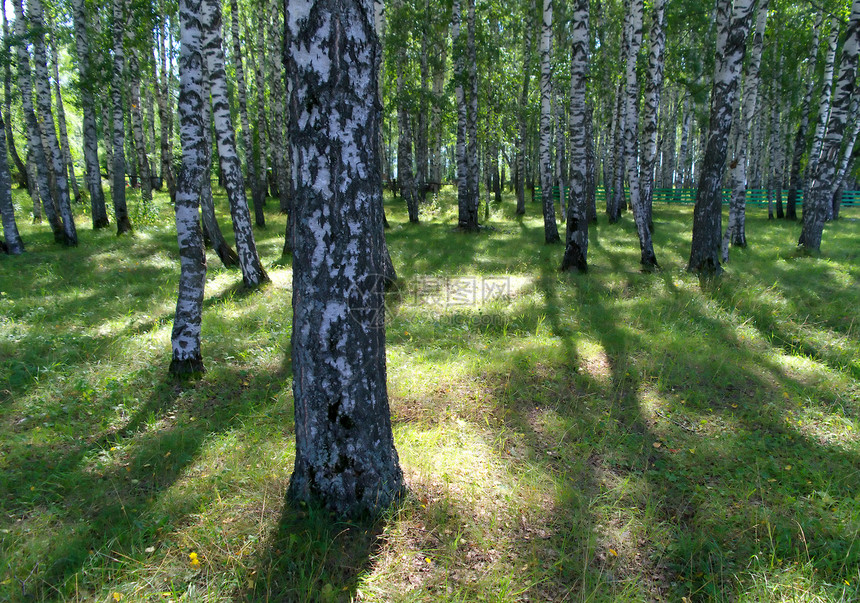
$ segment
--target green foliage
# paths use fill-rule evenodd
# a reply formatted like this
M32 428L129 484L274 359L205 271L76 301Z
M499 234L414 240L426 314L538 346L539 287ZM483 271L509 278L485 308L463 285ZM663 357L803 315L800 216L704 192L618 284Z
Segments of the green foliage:
M48 228L20 223L29 252L0 260L0 598L42 600L514 601L533 600L853 601L860 595L860 501L856 492L860 422L858 209L844 210L842 219L828 226L822 258L793 258L798 224L767 221L762 209L749 210L749 249L735 250L721 282L703 284L683 270L690 239L691 208L655 207L655 240L665 267L659 274L638 273L638 245L631 219L592 228L588 275L559 274L559 249L542 245L542 219L532 204L527 218L515 218L509 195L481 235L456 235L456 194L446 187L422 215L421 225L408 225L402 201L387 199L388 243L402 283L390 301L387 335L389 387L396 442L410 491L404 503L376 522L344 523L316 509L290 506L283 501L293 460L290 263L280 259L284 218L271 211L269 228L255 233L273 283L259 291L244 292L238 272L224 270L210 252L203 330L205 376L193 383L175 382L166 373L178 267L171 208L164 194L154 197L155 221L127 238L81 228L78 249L54 246ZM509 295L469 304L449 295L462 285L501 282ZM228 225L224 195L215 194L222 225Z

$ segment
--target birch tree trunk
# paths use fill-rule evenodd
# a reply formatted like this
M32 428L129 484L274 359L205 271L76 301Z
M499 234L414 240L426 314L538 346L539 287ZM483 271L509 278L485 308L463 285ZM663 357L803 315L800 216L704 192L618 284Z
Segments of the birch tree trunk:
M376 100L376 72L380 50L373 26L372 0L293 0L287 7L285 38L286 71L290 78L290 142L295 166L294 207L297 214L293 272L293 393L295 402L296 456L288 493L290 499L314 501L339 514L351 516L382 511L403 493L403 478L393 440L386 384L384 304L381 275L383 258L382 193L377 139L381 116Z
M158 53L160 70L157 83L158 93L156 97L160 126L160 167L162 178L166 185L172 201L175 202L176 184L173 172L172 139L171 135L173 115L171 97L169 93L170 87L170 72L168 68L167 53L165 46L167 42L166 22L162 19L159 29ZM162 14L165 14L164 1L160 0Z
M540 126L540 178L542 193L545 243L549 244L559 242L560 238L557 227L553 195L553 169L551 145L552 140L551 123L551 98L552 92L551 63L552 41L553 0L543 0L542 24L540 45L541 65L541 103Z
M800 111L800 123L795 138L789 180L789 185L785 219L796 220L796 207L798 196L798 191L801 187L801 164L806 148L806 140L809 123L809 116L811 101L815 85L815 79L813 75L819 43L819 34L823 17L819 14L814 27L810 52L804 72L804 79L807 83L806 92L803 98Z
M52 112L50 82L44 38L45 26L41 0L28 0L28 14L32 28L30 33L33 47L34 80L39 122L50 153L47 159L54 177L55 200L62 222L66 245L76 246L78 242L69 192L69 185Z
M80 91L83 114L83 146L86 171L87 186L90 196L93 229L109 227L99 165L98 152L98 136L95 112L95 101L93 95L93 75L90 69L89 35L87 25L88 20L84 0L73 0L72 4L75 30L76 49L80 74Z
M612 180L612 192L611 199L607 206L608 221L612 225L620 220L622 208L625 203L624 178L624 134L625 130L624 115L624 85L622 81L617 88L615 101L615 110L613 124L613 140L612 157L613 157L611 174Z
M221 30L222 26L220 0L202 0L200 11L202 34L202 48L206 71L211 85L210 90L218 151L226 190L230 205L237 253L245 287L256 287L269 280L258 255L245 194L245 187L235 141L235 131L233 127L227 89Z
M525 202L524 198L526 166L526 157L528 153L528 94L531 77L531 58L533 41L532 32L533 24L532 20L535 12L534 0L530 0L526 3L527 15L524 21L523 46L523 80L518 110L519 130L517 163L518 169L518 177L516 185L516 193L517 199L516 214L522 216L525 212Z
M468 108L465 93L465 71L464 64L466 57L466 46L465 41L461 35L461 9L460 0L454 0L452 22L452 35L455 73L454 77L457 108L457 143L456 147L458 188L458 228L463 231L473 232L478 230L477 206L471 197L468 154L467 149Z
M152 206L152 181L144 133L140 87L140 71L138 55L138 51L135 46L135 40L131 34L132 28L127 25L126 32L129 42L128 79L128 88L131 123L134 147L136 154L138 175L141 189L141 202L146 209Z
M476 32L475 11L475 0L467 0L467 23L468 27L467 38L467 48L469 67L468 74L470 93L468 105L468 117L467 121L468 139L466 150L470 201L477 225L477 219L480 193L479 186L478 147L477 125L478 117L478 90L477 61L475 37Z
M51 23L49 42L49 47L51 55L51 63L54 81L54 93L57 115L57 124L59 129L61 154L66 170L68 180L76 204L81 202L79 190L70 148L66 118L60 86L59 69L59 56L57 48L55 29Z
M832 198L839 184L836 180L838 158L847 121L850 104L855 93L858 68L858 56L860 52L860 0L853 0L851 11L841 55L839 76L836 82L827 130L822 145L821 152L812 172L807 197L804 202L803 225L798 245L800 251L807 254L819 252L828 207L832 207Z
M833 18L831 22L827 51L825 57L824 72L821 85L821 94L818 105L818 116L810 150L804 179L808 188L811 184L811 179L816 169L816 165L820 156L831 109L832 94L835 59L839 35L839 19Z
M747 247L745 232L745 212L747 181L747 148L750 128L758 108L758 92L760 76L760 66L769 5L769 0L758 0L757 14L750 55L745 76L740 111L740 118L735 125L738 144L731 171L732 193L729 210L728 222L722 242L722 262L729 262L729 244L741 247Z
M3 63L4 75L4 91L3 118L5 125L5 135L9 152L19 174L19 185L28 189L31 194L36 186L35 181L30 179L27 166L18 154L15 143L11 120L12 88L12 63L10 35L7 15L5 9L2 13L3 41L3 55L5 59Z
M286 104L284 98L284 89L282 51L283 43L281 30L283 21L278 8L282 3L277 0L269 1L270 12L268 21L269 79L271 117L270 124L273 143L275 148L274 159L277 175L277 184L279 203L279 211L283 214L288 214L290 210L290 177L289 154L283 151L287 148L285 135L286 121Z
M720 260L722 197L722 182L732 121L732 108L740 77L754 0L735 0L733 8L731 0L719 0L717 7L717 20L719 31L717 40L715 73L711 96L710 123L706 149L698 186L694 211L693 236L688 270L704 275L719 275L722 271Z
M125 140L123 91L125 87L124 29L126 24L125 15L125 5L124 0L112 0L113 22L112 32L114 53L113 64L112 87L112 125L113 129L112 144L112 168L113 176L111 192L117 226L118 234L130 232L132 228L128 213L126 200L125 181L126 164L124 152Z
M431 107L431 121L430 126L432 141L429 162L430 160L429 177L433 192L438 192L443 179L442 170L442 158L441 153L443 132L440 105L444 97L444 90L447 66L447 32L441 42L442 46L439 59L434 65L432 90L434 102Z
M428 139L428 104L427 99L430 75L429 70L429 51L430 37L429 33L430 25L430 0L425 0L421 20L421 54L419 63L420 83L420 93L415 144L416 181L415 186L417 198L422 204L425 200L427 181Z
M397 93L400 100L398 110L398 124L399 134L398 139L397 166L398 184L407 206L410 223L419 223L418 201L412 169L412 141L409 114L405 105L403 75L403 64L406 60L403 52L399 54L397 68Z
M254 197L254 205L255 221L258 227L265 227L265 217L263 209L265 206L269 191L268 180L268 160L270 156L270 150L268 134L269 127L267 118L265 100L265 79L263 75L265 68L263 28L256 28L257 34L255 48L255 53L250 55L249 60L255 76L256 92L257 136L259 153L258 190L258 197ZM246 28L248 37L254 29ZM259 8L254 12L259 14Z
M571 41L571 77L569 127L570 171L570 197L567 206L566 235L566 244L561 266L561 271L577 270L581 272L587 271L588 225L587 207L589 203L588 194L587 137L588 133L586 95L588 68L589 23L589 0L577 0L573 7Z
M27 178L30 185L28 190L31 200L33 209L32 213L32 217L33 224L40 224L42 221L42 205L40 197L39 178L35 160L32 152L28 149L26 159Z
M247 177L247 182L251 184L253 201L256 213L259 197L259 190L257 173L259 172L259 164L254 152L248 110L246 78L244 74L242 45L240 37L238 0L230 0L231 12L231 27L233 55L232 61L235 71L241 129L242 145L245 157L245 165Z
M180 0L180 54L179 61L180 87L178 108L180 133L182 145L182 162L177 181L175 211L180 260L179 292L171 340L173 357L168 372L178 375L192 375L204 372L200 341L204 292L206 277L206 262L199 216L199 201L205 165L204 111L203 76L203 58L201 52L200 0Z
M627 28L626 77L625 142L625 157L630 194L630 205L633 212L639 238L641 254L640 262L644 270L651 270L658 267L654 252L650 229L647 222L648 218L641 198L638 147L638 106L639 88L636 71L636 64L642 38L643 0L629 0L629 8Z
M664 0L654 0L652 4L653 17L650 34L649 63L644 102L641 180L641 192L642 204L649 231L653 232L652 204L653 190L655 186L655 167L657 156L658 128L658 113L663 85L663 78L665 43L665 27Z
M17 229L11 195L11 174L8 163L6 148L5 124L2 113L0 113L0 219L2 223L5 242L5 252L12 255L22 254L25 250L24 244Z

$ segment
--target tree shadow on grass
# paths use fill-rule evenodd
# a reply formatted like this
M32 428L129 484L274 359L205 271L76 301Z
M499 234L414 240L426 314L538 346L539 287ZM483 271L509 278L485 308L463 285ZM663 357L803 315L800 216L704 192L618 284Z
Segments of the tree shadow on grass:
M38 599L69 596L71 588L88 590L87 576L79 571L93 562L93 555L143 561L145 547L158 544L173 529L179 526L214 494L208 489L192 491L186 496L170 496L161 500L195 461L206 439L242 425L247 416L260 411L261 406L270 405L272 384L281 384L288 379L289 364L284 369L246 386L236 370L222 370L216 381L189 383L167 377L154 386L151 397L132 413L124 424L95 435L79 445L61 444L11 446L6 457L12 470L3 472L1 479L7 527L15 531L31 522L53 521L57 524L56 540L47 555L37 560L32 557L39 545L28 543L18 551L8 550L8 571L22 580L29 574L22 591ZM252 395L252 388L265 395Z

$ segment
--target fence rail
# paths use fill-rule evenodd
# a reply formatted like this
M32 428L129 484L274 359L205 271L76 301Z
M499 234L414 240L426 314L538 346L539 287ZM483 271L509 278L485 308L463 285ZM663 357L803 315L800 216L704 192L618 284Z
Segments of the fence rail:
M696 188L658 188L653 191L653 202L660 203L695 204ZM768 189L746 189L746 206L768 206ZM842 207L860 207L860 190L847 190L842 193L841 203ZM731 189L723 189L723 204L728 204L731 197ZM552 191L555 202L560 200L559 187L555 186ZM800 206L803 202L803 191L798 189L797 202ZM782 200L784 204L788 197L788 189L782 189ZM541 195L541 190L538 186L533 193L536 201ZM605 195L604 187L598 187L598 198ZM625 195L629 200L629 191L625 188Z

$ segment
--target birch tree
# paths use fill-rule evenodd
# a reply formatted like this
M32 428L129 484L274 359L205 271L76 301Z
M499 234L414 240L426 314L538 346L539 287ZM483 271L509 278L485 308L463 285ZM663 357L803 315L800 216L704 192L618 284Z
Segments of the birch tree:
M379 45L374 29L372 0L290 1L286 14L285 43L290 95L290 142L295 168L293 207L297 214L293 270L293 394L295 402L296 456L288 493L290 499L315 501L337 513L350 516L383 510L403 493L403 478L393 440L386 384L384 314L381 274L383 257L382 192L377 141L381 118L376 98Z
M172 356L169 372L178 375L193 375L205 371L201 350L201 331L204 290L206 278L206 262L199 216L199 201L205 165L205 150L203 111L205 100L203 92L203 58L201 52L201 0L180 0L180 48L179 65L180 87L178 108L180 137L182 145L182 162L177 181L175 211L180 260L179 292L171 338Z
M44 38L45 25L41 0L28 0L28 15L32 27L31 36L33 51L34 83L40 129L46 145L46 159L53 175L53 188L56 206L62 218L62 223L66 245L76 246L78 242L73 213L72 214L69 184L52 111L52 102L46 48Z
M730 174L732 189L728 221L722 244L722 262L729 262L729 244L746 248L745 223L746 193L748 177L747 170L747 151L749 131L758 107L758 94L763 44L769 6L769 0L759 0L759 5L752 40L751 51L744 80L739 121L735 125L735 134L737 138L737 147Z
M518 177L516 185L516 194L517 198L516 215L525 215L525 183L526 159L528 152L528 100L531 77L531 61L533 38L532 32L533 26L533 18L535 11L534 0L529 0L525 3L526 9L526 17L523 23L523 80L518 111L519 131L517 160L518 164Z
M732 108L739 81L754 4L754 0L734 0L734 7L731 0L718 0L716 16L719 30L716 49L716 60L711 99L709 132L698 186L694 211L693 236L688 270L705 275L718 275L723 271L720 262L721 241L722 183L728 147L728 139L732 123Z
M11 175L8 163L6 148L5 124L2 113L0 113L0 220L2 224L5 241L5 252L12 255L20 255L26 250L17 228L11 194Z
M90 196L93 229L105 228L109 225L101 179L98 155L98 137L93 90L94 86L94 78L90 68L90 49L87 14L84 0L73 0L72 4L75 30L75 38L79 72L79 84L83 117L83 146L87 186Z
M647 221L647 217L640 194L640 184L638 144L638 106L639 88L636 71L636 63L642 37L643 5L642 0L629 0L628 19L626 23L627 34L626 63L625 77L626 81L624 136L625 144L625 158L630 196L630 205L633 213L639 239L641 255L640 262L646 271L658 267L654 252L651 234Z
M653 232L652 205L652 196L655 185L655 166L657 157L658 135L658 109L660 106L663 81L665 43L665 25L664 0L654 0L652 7L652 22L651 26L648 68L648 78L646 83L643 122L642 160L641 171L641 198L649 230Z
M170 94L170 74L167 49L168 39L164 0L159 0L162 14L158 29L158 50L159 68L157 72L157 93L156 98L160 127L160 167L162 179L166 184L171 200L175 202L176 185L173 170L172 124L173 120L172 100Z
M839 156L851 101L856 91L856 83L860 50L860 0L853 0L841 56L839 77L836 82L826 133L822 142L820 155L817 159L811 175L809 188L804 203L803 224L798 246L800 251L808 254L819 253L825 220L835 191L839 184L836 180Z
M282 52L282 20L279 9L282 3L277 0L269 1L269 17L267 21L268 34L269 72L270 105L271 109L270 125L273 143L276 150L273 159L275 163L279 204L280 213L289 214L290 196L289 154L285 152L286 146L285 130L286 126L286 113L285 109Z
M540 48L541 64L540 160L540 179L541 183L544 225L545 243L550 244L560 241L556 220L553 193L553 169L551 145L552 140L551 125L551 105L552 85L551 60L552 44L553 0L543 0L542 22Z
M136 165L141 189L141 201L145 208L151 206L152 200L152 181L144 133L141 100L140 73L140 64L136 42L133 32L133 28L127 23L126 32L128 44L128 81L127 88L131 128L133 136L133 144L137 161Z
M239 12L237 0L230 0L231 13L232 59L236 80L243 151L245 156L245 173L247 177L246 182L250 183L252 188L252 195L255 211L258 203L259 190L257 174L259 170L259 162L254 154L248 110L248 95L243 63L242 43L240 39Z
M577 0L573 8L571 42L571 73L569 127L570 145L570 197L567 205L566 238L565 250L561 266L562 271L575 269L584 273L587 269L588 231L587 206L589 202L586 152L588 145L587 137L588 133L587 120L586 91L588 68L589 22L589 0Z
M112 183L111 192L118 234L123 234L132 230L127 208L125 186L126 188L126 165L124 152L125 144L125 136L123 91L125 87L125 79L124 74L125 66L124 43L125 11L125 0L112 0L112 17L113 67L111 92L112 102Z
M233 127L227 89L221 30L222 26L220 0L202 0L200 11L203 56L209 81L217 145L223 177L231 211L237 251L245 287L256 287L269 280L258 255L245 193L245 188L235 141L235 131Z
M57 116L57 122L61 154L71 191L77 204L81 202L80 194L71 154L65 110L60 86L59 65L59 55L56 38L56 31L49 19L46 23L49 27L49 40L50 60L54 85L53 89Z
M452 18L452 38L454 58L454 78L457 109L457 140L456 147L458 190L458 228L463 231L473 232L478 230L478 207L477 192L472 197L469 152L467 140L470 107L466 95L466 75L465 64L467 49L467 44L461 33L461 7L460 0L454 0Z

